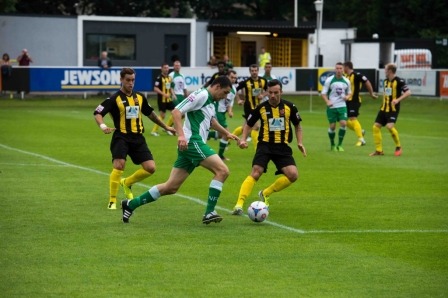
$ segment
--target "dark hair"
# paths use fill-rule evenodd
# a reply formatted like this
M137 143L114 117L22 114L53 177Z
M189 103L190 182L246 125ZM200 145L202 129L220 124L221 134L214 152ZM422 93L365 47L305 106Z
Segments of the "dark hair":
M334 65L339 65L343 66L345 65L341 62L338 62Z
M249 71L251 68L255 68L259 69L259 66L256 64L252 64L249 66Z
M220 60L221 61L218 61L217 65L219 66L220 65L225 66L225 62Z
M164 61L161 65L162 68L164 66L167 65L169 66L169 63L165 62Z
M344 66L350 68L348 69L353 69L353 63L349 61L345 62L344 62L343 66L344 64Z
M232 85L232 84L229 78L225 75L222 75L213 80L213 83L212 81L211 86L217 85L217 84L222 88L231 87Z
M272 87L278 85L279 85L281 90L282 90L282 84L279 80L275 79L268 81L267 87L268 85L268 87Z
M229 69L227 73L227 75L232 74L237 74L237 72L235 70L231 69Z
M120 77L123 78L128 74L129 75L135 74L135 70L131 68L122 68L122 70L120 72Z
M8 53L4 53L2 57L2 59L6 60L4 61L9 61L10 59L10 57Z

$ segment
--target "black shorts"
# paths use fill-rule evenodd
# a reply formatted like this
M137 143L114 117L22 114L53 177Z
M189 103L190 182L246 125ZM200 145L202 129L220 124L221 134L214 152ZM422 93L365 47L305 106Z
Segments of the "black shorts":
M386 126L388 122L389 123L396 123L396 122L398 118L399 111L393 112L385 112L380 110L378 114L377 115L375 122L381 124L382 126Z
M275 175L282 174L281 169L287 166L293 165L296 166L295 160L294 160L291 147L286 144L273 144L265 142L258 142L257 149L254 157L252 162L252 166L257 165L263 167L266 174L269 161L273 162L277 169Z
M348 101L346 102L347 108L347 113L349 118L352 117L357 117L359 114L359 110L361 106L361 103L358 101Z
M168 102L163 102L163 100L162 99L158 99L158 110L165 113L167 110L172 111L175 107L174 103L172 101Z
M117 159L126 159L128 155L132 158L133 163L137 165L149 160L153 160L152 154L148 147L145 139L143 135L139 134L124 134L118 131L115 131L111 141L110 148L112 155L112 160Z

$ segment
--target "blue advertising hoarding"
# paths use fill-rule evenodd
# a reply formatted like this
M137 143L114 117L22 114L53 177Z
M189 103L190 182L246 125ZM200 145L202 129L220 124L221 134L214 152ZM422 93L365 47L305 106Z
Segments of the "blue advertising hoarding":
M33 67L29 69L30 73L30 92L43 92L78 91L114 90L120 89L120 74L121 68L113 68L106 70L100 69L96 67L88 68L90 67L54 68L55 67L47 68ZM136 80L134 89L138 91L153 91L153 86L152 69L148 68L134 68L136 72Z

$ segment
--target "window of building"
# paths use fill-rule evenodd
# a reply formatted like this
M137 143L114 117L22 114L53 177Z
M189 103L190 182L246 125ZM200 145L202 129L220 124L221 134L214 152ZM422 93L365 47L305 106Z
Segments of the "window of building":
M110 59L115 60L136 60L136 35L106 34L86 34L86 40L85 59L92 60L96 60L99 56L102 51L107 51Z

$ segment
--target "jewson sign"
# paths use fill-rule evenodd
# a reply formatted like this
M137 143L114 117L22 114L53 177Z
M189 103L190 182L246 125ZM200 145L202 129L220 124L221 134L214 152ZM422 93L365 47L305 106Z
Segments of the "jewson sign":
M96 68L81 67L77 68L45 68L35 67L30 69L30 91L39 91L43 92L72 91L107 90L118 90L120 87L120 74L121 68L114 68L107 70ZM149 91L153 89L152 74L153 69L145 68L134 68L136 72L136 80L134 89L138 91Z

